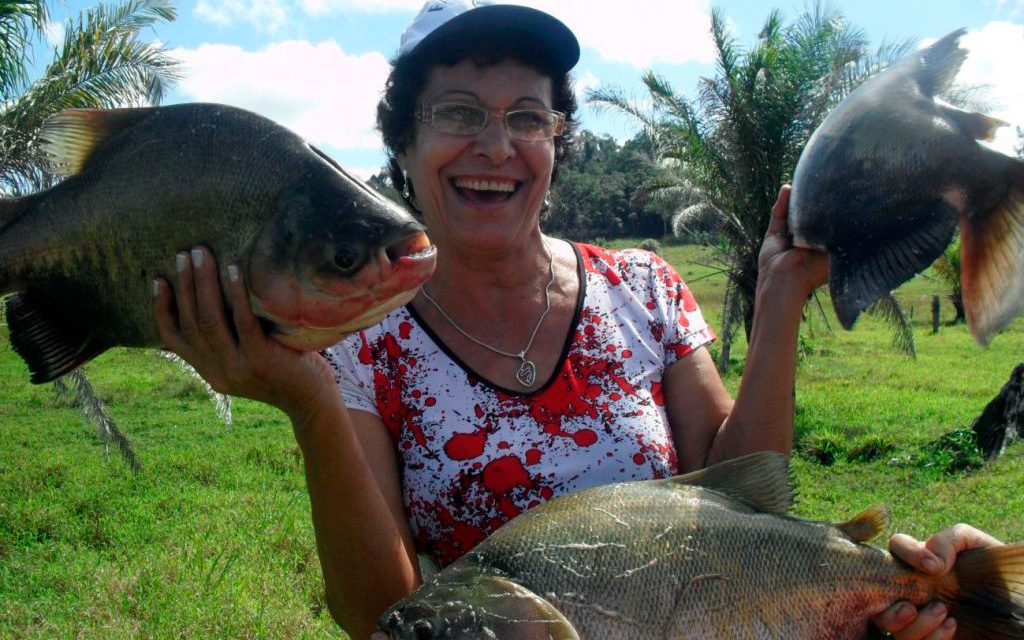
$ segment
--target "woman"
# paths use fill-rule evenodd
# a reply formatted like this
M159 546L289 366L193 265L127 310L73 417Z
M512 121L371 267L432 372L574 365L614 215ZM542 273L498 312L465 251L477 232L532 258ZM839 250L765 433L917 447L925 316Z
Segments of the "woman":
M395 183L422 218L439 253L437 272L412 303L329 351L328 356L292 352L266 338L252 314L237 267L229 266L232 319L226 319L212 256L202 247L179 257L179 287L158 280L155 305L163 342L193 364L218 391L265 401L289 414L304 459L329 607L336 620L355 638L367 638L384 608L418 586L417 548L448 563L519 512L555 495L599 483L679 473L757 450L791 448L796 341L802 305L827 272L824 255L791 248L786 235L787 190L782 191L761 253L757 305L745 372L735 403L729 398L704 346L713 338L685 285L667 264L643 252L606 252L545 237L539 224L551 181L568 147L575 107L568 74L580 55L576 39L564 25L546 14L520 6L483 6L463 0L429 2L406 31L378 116L392 158ZM922 570L947 571L959 550L996 542L970 528L953 528L922 543L895 536L892 550ZM878 618L880 626L901 638L950 637L955 626L942 609L895 606Z

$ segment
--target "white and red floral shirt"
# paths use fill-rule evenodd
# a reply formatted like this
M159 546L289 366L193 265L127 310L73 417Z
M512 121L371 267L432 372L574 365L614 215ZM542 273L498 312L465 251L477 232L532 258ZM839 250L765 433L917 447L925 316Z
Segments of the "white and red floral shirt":
M394 310L378 325L351 336L327 351L348 408L374 413L384 421L399 456L405 510L418 548L444 565L455 560L514 516L551 498L591 486L613 482L664 477L678 472L675 450L664 407L661 385L664 371L678 359L715 339L689 290L672 267L656 255L640 250L610 250L576 243L581 285L578 308L557 369L542 388L528 393L498 387L472 371L447 349L409 306Z

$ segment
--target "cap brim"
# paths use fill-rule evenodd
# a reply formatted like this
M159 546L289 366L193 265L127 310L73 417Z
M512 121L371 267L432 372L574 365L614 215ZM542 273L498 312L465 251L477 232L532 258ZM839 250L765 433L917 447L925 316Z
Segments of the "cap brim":
M479 39L490 40L501 38L532 42L546 50L554 71L564 72L570 70L579 61L580 49L576 37L565 24L547 13L527 7L514 5L485 5L473 9L453 18L424 37L407 55L423 55L432 50L436 50L456 38L463 42Z

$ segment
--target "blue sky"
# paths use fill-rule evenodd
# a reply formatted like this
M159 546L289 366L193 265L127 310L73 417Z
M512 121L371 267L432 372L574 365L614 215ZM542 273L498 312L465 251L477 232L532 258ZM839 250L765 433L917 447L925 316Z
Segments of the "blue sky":
M373 111L387 71L387 61L396 51L399 35L422 5L422 0L178 0L178 21L158 27L150 36L164 42L185 64L186 76L166 102L207 101L227 103L260 112L294 129L360 175L370 175L384 159L373 123ZM713 74L711 45L707 30L711 3L705 0L517 0L557 15L576 32L584 50L575 74L578 92L598 86L617 86L642 98L638 78L645 69L654 69L669 79L679 92L690 94L698 76ZM962 26L970 30L961 43L972 52L959 77L960 81L992 84L989 98L995 107L989 112L1014 124L1024 126L1024 0L836 0L832 3L877 44L885 39L933 40ZM792 18L806 6L802 0L723 0L715 4L725 10L740 41L750 43L773 6ZM624 139L635 133L634 125L622 116L600 114L584 104L581 114L584 127ZM69 0L51 12L55 22L94 3ZM1006 151L1012 148L1012 130L1005 130L995 144Z

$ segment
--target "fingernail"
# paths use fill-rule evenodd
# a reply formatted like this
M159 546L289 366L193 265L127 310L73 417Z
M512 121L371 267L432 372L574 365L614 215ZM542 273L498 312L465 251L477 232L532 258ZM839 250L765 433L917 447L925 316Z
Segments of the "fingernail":
M230 264L227 268L229 279L233 282L238 282L240 277L239 268L234 264Z
M154 298L158 297L160 292L160 282L158 279L154 279L152 283L152 294Z
M898 621L908 620L914 616L916 609L912 605L908 604L902 604L898 609L896 613L896 617Z
M197 249L192 249L191 253L193 266L196 268L200 268L203 264L204 257L201 249L195 248Z
M956 627L956 622L954 618L948 617L942 622L942 627L947 630L951 630Z
M947 611L946 605L940 602L934 602L929 607L929 613L937 616L941 616L946 615Z
M921 565L924 570L930 573L934 573L940 571L940 565L937 559L929 556L924 558L921 562Z
M176 268L179 273L184 272L187 266L188 262L188 258L187 254L183 253L176 254Z

